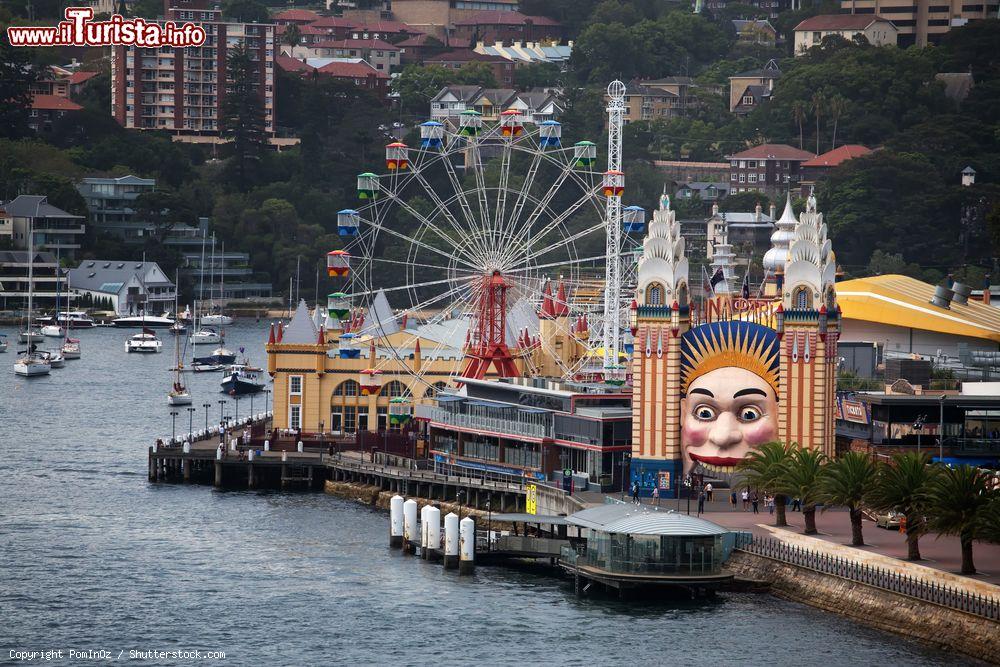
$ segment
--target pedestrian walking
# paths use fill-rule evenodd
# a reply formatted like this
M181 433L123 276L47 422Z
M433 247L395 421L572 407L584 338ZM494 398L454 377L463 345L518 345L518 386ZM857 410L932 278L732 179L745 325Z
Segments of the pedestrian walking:
M743 511L745 512L749 510L749 492L746 488L741 492L741 496Z
M730 502L732 507L732 511L737 511L737 493L733 490L730 495Z
M765 496L765 503L768 509L769 515L773 515L775 510L775 500L773 495L769 494Z
M637 482L633 482L632 489L632 493L633 503L637 505L641 504L640 503L639 494L639 487Z
M659 488L658 486L654 486L652 494L654 499L655 499L655 504L658 508L659 506L659 501L660 497Z
M708 502L712 502L713 498L713 488L711 483L709 483L705 486L706 498Z
M759 503L760 499L757 491L754 491L751 498L752 510L753 514L759 514Z
M801 511L801 502L800 498L796 497L792 499L792 506L791 510L794 511Z
M706 490L699 490L698 501L698 507L697 511L698 515L703 514L705 509Z

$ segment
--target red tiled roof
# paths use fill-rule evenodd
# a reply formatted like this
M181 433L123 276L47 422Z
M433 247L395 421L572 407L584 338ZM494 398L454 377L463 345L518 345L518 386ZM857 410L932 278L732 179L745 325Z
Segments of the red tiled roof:
M486 26L499 25L524 25L529 22L539 26L562 26L559 22L545 16L528 16L516 11L488 10L474 13L463 19L454 21L454 26L477 26L482 25Z
M862 145L845 145L815 157L802 163L801 167L832 167L837 166L850 159L870 154L872 150Z
M78 111L83 109L83 107L64 97L40 94L33 97L31 107L32 109L49 110Z
M426 46L428 40L432 36L422 33L418 33L411 37L396 43L396 46L401 48Z
M889 19L874 14L829 14L810 17L799 23L793 30L798 31L822 31L845 30L863 30L876 21L885 21L891 23Z
M729 156L729 159L772 159L781 160L804 161L813 158L815 154L784 144L763 144Z
M317 70L321 73L336 77L363 78L371 76L381 79L389 79L388 75L375 69L366 63L362 62L358 63L344 62L332 62Z
M82 71L77 71L70 76L68 80L71 85L80 84L94 77L98 76L98 72Z
M300 9L292 9L279 12L270 17L275 21L290 21L295 22L300 21L307 22L312 22L321 18L320 15L312 11Z
M372 23L365 23L355 24L350 27L353 30L382 33L398 33L421 34L421 31L405 23L397 21L377 21Z
M289 56L282 55L275 56L276 63L279 68L287 72L312 72L315 68L300 60Z
M478 53L470 49L457 49L451 51L426 58L424 62L505 62L510 62L499 56Z
M332 33L332 29L328 27L319 27L314 24L299 25L299 30L301 35L329 35ZM281 33L285 33L284 29Z
M340 17L322 17L317 20L312 22L310 25L314 27L323 28L338 28L343 27L348 28L353 27L356 23Z
M393 51L398 51L399 47L379 39L345 39L343 40L326 40L312 44L312 48L333 48L348 49L352 48L357 49L369 48Z

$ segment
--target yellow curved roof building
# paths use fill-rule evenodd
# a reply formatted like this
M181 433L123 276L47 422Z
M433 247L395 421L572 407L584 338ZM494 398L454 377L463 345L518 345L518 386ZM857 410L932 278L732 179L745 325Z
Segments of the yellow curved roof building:
M967 304L952 303L948 309L932 305L930 301L935 292L936 286L902 275L884 275L838 282L836 286L838 302L846 319L859 320L912 329L989 340L1000 344L1000 309L970 298Z

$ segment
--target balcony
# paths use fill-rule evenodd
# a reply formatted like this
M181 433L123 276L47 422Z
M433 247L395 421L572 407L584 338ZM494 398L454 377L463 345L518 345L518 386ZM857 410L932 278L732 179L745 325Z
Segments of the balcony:
M530 422L514 419L509 419L482 416L463 413L456 413L433 406L425 405L415 405L415 417L421 418L461 428L466 428L480 430L500 436L522 436L542 439L551 437L551 424Z

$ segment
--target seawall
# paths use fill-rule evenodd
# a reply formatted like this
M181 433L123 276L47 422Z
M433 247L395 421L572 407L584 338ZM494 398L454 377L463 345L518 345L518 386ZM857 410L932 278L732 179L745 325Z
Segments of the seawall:
M784 598L843 615L865 625L910 638L943 649L948 649L1000 665L1000 624L991 620L856 582L742 551L735 550L725 566L740 577L768 582L772 593Z
M390 507L390 500L397 493L390 491L384 491L377 486L360 484L352 482L329 481L325 481L324 492L330 495L359 502L387 511ZM412 499L418 504L418 510L426 505L433 505L441 509L443 515L452 512L458 513L460 508L462 517L471 516L486 521L489 513L464 505L460 506L456 503L409 496L406 499ZM498 526L499 522L494 522L494 526Z

